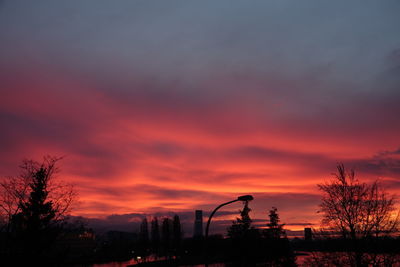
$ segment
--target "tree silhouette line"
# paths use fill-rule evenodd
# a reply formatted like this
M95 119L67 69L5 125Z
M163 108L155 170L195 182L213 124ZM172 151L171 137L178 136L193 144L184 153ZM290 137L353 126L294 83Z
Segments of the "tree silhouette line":
M162 257L166 259L171 259L181 253L182 238L183 236L181 223L178 215L174 215L173 219L166 217L162 219L161 228L161 232L157 216L151 219L151 231L149 234L149 227L147 218L143 218L140 226L138 243L135 251L136 257L140 256L140 262L146 262L149 256L153 255L156 259Z
M290 241L287 236L276 207L270 209L264 227L260 229L253 226L248 201L244 201L238 216L227 229L226 237L219 235L212 235L207 241L200 237L192 238L183 238L182 227L179 216L156 218L143 218L137 234L109 232L109 239L95 238L95 233L82 222L71 223L68 217L77 195L73 186L57 179L58 170L57 163L61 158L47 156L40 162L25 160L20 167L22 173L15 177L6 177L0 181L1 198L0 205L1 230L0 235L0 255L5 266L52 266L73 263L85 263L135 258L142 265L150 264L157 267L157 259L160 266L169 265L204 263L205 258L210 262L222 262L236 266L296 266L296 251L308 251L309 255L302 265L307 266L393 266L400 263L399 258L400 239L395 236L398 232L399 218L395 196L386 192L378 180L366 184L356 179L354 170L347 171L342 163L337 166L337 172L330 181L318 185L322 195L319 212L323 218L321 227L312 231L312 240L295 239Z

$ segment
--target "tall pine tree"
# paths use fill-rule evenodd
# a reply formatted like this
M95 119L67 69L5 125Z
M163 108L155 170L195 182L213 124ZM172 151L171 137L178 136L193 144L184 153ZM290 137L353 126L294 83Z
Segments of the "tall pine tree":
M151 241L152 245L153 253L157 254L159 253L160 241L160 234L159 225L157 217L154 217L151 222Z
M46 168L42 167L33 175L32 183L31 181L30 185L31 191L30 196L27 202L23 203L23 202L20 203L21 209L21 214L20 214L24 229L31 234L37 234L49 228L52 221L56 215L55 211L53 208L53 203L47 199L49 193L47 189L48 182L49 176L49 172Z
M228 236L231 238L244 238L249 232L251 228L251 225L252 221L249 214L251 210L248 206L248 201L245 201L244 207L243 208L240 212L240 217L238 217L228 229Z
M180 219L178 215L175 215L173 219L173 244L175 251L178 251L180 248L182 237L182 231L181 226Z
M272 208L269 212L269 223L267 223L267 227L268 227L265 232L265 235L267 238L278 239L282 237L286 237L286 234L284 228L283 230L284 224L279 224L280 221L276 206Z

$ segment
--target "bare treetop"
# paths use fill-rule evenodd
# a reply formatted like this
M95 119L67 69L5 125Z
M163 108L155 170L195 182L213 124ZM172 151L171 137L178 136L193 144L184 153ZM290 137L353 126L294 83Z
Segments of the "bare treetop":
M319 184L318 187L324 193L320 207L320 211L324 215L323 222L324 226L341 234L343 238L357 239L366 237L388 235L396 231L399 223L398 215L395 208L395 196L387 193L381 186L377 180L370 184L363 183L356 179L354 170L346 171L343 164L337 166L337 172L332 180L323 184Z

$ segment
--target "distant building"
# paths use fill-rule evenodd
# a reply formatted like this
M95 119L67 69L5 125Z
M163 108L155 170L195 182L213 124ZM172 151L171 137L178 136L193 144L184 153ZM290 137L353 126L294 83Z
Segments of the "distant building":
M312 232L311 228L304 228L304 239L307 240L312 240Z
M194 229L194 233L193 236L196 237L202 237L203 235L203 215L202 210L196 210L195 213Z

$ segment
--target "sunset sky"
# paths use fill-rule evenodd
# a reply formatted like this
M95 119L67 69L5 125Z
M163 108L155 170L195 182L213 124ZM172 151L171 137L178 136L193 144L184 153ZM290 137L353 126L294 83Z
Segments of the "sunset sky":
M45 155L65 156L60 165L59 178L75 184L80 200L72 214L90 218L109 219L115 214L122 220L135 220L135 216L173 213L192 214L196 208L209 211L219 204L243 194L252 194L256 199L249 205L253 210L251 216L261 225L267 218L268 210L275 205L287 229L301 229L306 225L317 226L321 218L317 211L321 196L316 185L331 178L338 161L355 170L362 181L378 178L393 193L400 192L400 0L377 1L290 1L286 0L250 1L217 0L187 1L108 1L104 0L66 1L42 0L35 1L3 0L0 4L0 177L18 175L20 162L25 158L40 160ZM219 220L232 220L242 204L236 203L227 207ZM192 228L190 216L186 223Z

